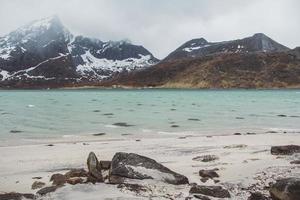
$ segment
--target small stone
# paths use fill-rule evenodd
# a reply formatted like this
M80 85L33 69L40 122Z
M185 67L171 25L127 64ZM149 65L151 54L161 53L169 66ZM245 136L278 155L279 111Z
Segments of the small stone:
M73 177L68 179L67 178L67 183L72 184L70 185L82 184L84 180L82 178L78 177Z
M137 184L121 183L123 184L120 184L116 187L121 189L123 190L127 190L132 192L136 192L134 193L139 194L143 192L147 192L149 190L146 187L141 185Z
M111 161L105 161L101 160L100 163L101 169L108 170L109 170L111 165Z
M290 164L300 164L300 160L294 160L296 161L291 161Z
M212 186L196 185L197 186L192 186L190 190L190 193L196 193L214 197L221 198L230 198L231 196L229 192L225 189L220 186Z
M300 153L300 146L298 145L287 145L283 146L272 146L271 149L271 154L274 155L291 155L295 153Z
M194 196L196 199L205 200L212 200L208 197L203 195L196 194L198 195L194 195Z
M239 149L244 148L245 148L248 146L244 144L234 144L232 145L224 146L225 150L226 149L241 148Z
M262 194L258 192L254 192L256 193L251 193L250 198L249 196L247 200L269 200L269 198L268 198Z
M91 183L95 184L100 181L96 180L98 179L93 176L89 175L86 180L85 183Z
M94 152L90 152L89 157L88 155L87 163L88 169L90 174L97 179L97 182L103 182L103 176L102 176L100 163L99 163L97 158Z
M42 179L42 177L32 177L32 179Z
M31 190L32 189L33 190L41 188L45 186L45 183L44 182L36 181L32 184Z
M43 188L38 191L37 190L37 194L43 196L49 193L54 192L60 187L57 186L51 186Z
M201 170L199 171L199 175L204 178L211 178L211 179L219 177L218 173L215 171L219 169L213 169L211 170Z
M72 169L68 172L65 174L65 176L67 179L75 177L86 177L88 176L88 172L84 169L82 168L78 168L80 169Z
M114 175L110 175L109 178L109 183L112 184L119 184L124 183L125 179L124 177Z
M57 173L58 174L53 174L50 179L50 181L54 181L53 182L52 184L56 186L60 186L65 184L66 183L66 179L65 175Z
M0 200L24 200L24 198L29 199L35 199L35 195L33 194L26 194L11 192L12 193L8 193L0 194Z
M201 178L200 180L201 182L205 183L210 179L206 177L205 178Z
M195 161L209 162L214 161L219 159L219 157L215 155L205 155L201 156L198 156L192 159Z

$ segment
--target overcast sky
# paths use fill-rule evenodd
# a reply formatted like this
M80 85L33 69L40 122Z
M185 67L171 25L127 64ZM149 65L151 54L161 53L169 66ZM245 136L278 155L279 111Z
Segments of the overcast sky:
M210 41L220 41L246 37L258 32L262 32L279 42L291 48L300 46L300 0L0 0L0 35L2 36L19 27L33 20L57 14L68 29L75 34L81 34L86 36L95 37L104 41L113 40L130 39L133 43L142 45L153 53L157 58L162 58L182 44L190 39L203 37Z

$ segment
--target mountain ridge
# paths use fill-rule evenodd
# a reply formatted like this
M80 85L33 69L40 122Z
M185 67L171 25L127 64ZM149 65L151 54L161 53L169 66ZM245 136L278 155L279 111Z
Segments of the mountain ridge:
M199 57L208 55L212 54L223 53L235 53L242 52L246 53L253 52L275 52L286 51L291 50L283 45L278 43L262 33L257 33L252 36L240 39L218 42L208 42L206 39L202 38L197 39L193 39L185 43L178 48L174 51L169 54L163 61L185 58L183 57Z
M105 78L109 78L112 74L120 72L124 70L133 70L137 68L149 67L159 61L146 49L142 46L132 44L127 41L112 41L104 42L98 39L90 38L82 36L75 36L63 25L58 17L55 16L34 21L19 28L0 38L0 78L4 81L11 79L18 81L28 79L34 80L44 78L46 79L59 77L67 80L72 79L75 81L80 81L84 79L88 81L99 81ZM64 68L52 66L55 59L55 65L65 66ZM56 69L60 69L56 76L55 72ZM45 70L39 70L36 68L42 68Z
M278 52L266 53L262 52L248 53L230 53L214 55L210 55L203 57L183 59L171 60L166 62L162 62L150 68L125 74L121 74L102 84L106 86L142 88L145 87L170 88L201 88L206 89L213 88L217 89L230 88L260 88L264 89L269 88L300 88L300 49L294 49L287 52Z
M271 88L300 87L300 47L291 49L279 43L262 33L257 33L249 37L235 40L216 42L211 42L203 38L198 38L187 41L171 53L164 59L160 61L151 54L147 49L140 45L136 45L126 40L116 41L102 41L96 38L91 38L79 35L75 36L63 25L58 17L54 16L40 20L34 21L0 38L0 88L48 88L71 87L113 87L117 86L132 87L218 88Z

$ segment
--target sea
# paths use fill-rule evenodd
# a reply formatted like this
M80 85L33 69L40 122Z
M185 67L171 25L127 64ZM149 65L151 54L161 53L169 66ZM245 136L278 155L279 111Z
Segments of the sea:
M84 136L103 135L115 138L126 136L139 137L155 137L213 135L222 135L239 133L244 134L256 134L267 133L271 134L282 133L300 134L300 90L295 89L273 90L248 90L244 89L226 90L171 89L58 89L56 90L0 90L0 146L21 145L44 141L48 139L71 138Z

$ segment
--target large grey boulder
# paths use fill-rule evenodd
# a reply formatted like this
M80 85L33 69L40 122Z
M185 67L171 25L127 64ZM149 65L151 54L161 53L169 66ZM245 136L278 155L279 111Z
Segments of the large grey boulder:
M270 187L270 194L273 200L300 200L300 178L286 178L284 179L277 180L277 182Z
M188 178L171 170L161 164L150 158L136 154L132 153L117 152L114 156L112 160L111 165L110 175L112 176L123 177L133 179L152 179L162 181L171 184L179 185L180 184L188 184Z

